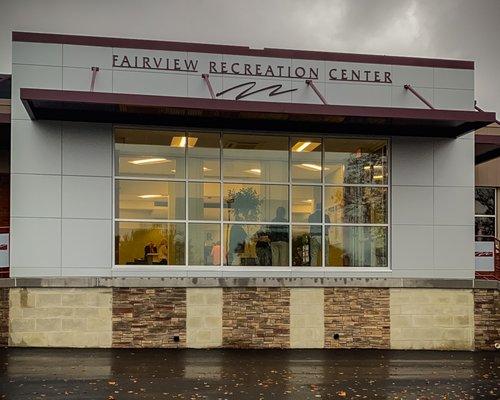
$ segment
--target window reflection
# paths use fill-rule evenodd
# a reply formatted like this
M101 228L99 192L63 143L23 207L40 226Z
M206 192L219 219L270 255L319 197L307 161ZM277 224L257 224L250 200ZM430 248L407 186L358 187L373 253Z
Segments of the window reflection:
M157 223L135 222L118 222L116 225L116 262L120 265L185 265L185 223Z
M324 174L326 183L349 184L387 184L387 140L361 139L348 139L328 138L324 140L325 146L325 157Z
M163 219L167 220L180 219L185 219L185 182L175 182L128 180L116 180L116 191L118 200L118 207L116 207L116 214L117 218L126 219Z
M239 224L225 224L224 229L224 240L226 251L225 265L240 266L289 266L288 257L289 230L288 225L261 225Z
M128 128L115 128L115 170L117 175L127 176L185 178L185 148L186 144L182 139L186 140L185 133L159 130L152 130Z
M329 221L333 223L371 223L382 224L387 223L387 188L369 187L348 187L325 187L325 211Z
M478 236L491 236L490 240L494 240L493 237L495 237L495 218L493 217L476 217L475 220L475 235ZM477 237L476 240L478 239Z
M188 187L189 195L189 220L220 220L220 183L189 182Z
M247 181L288 182L288 137L276 136L261 136L249 133L245 135L231 134L223 134L223 175L224 179L243 179Z
M475 187L475 215L490 215L495 216L495 188L485 187Z
M311 223L322 223L322 199L321 186L292 186L292 222L298 222L302 223L306 222Z
M196 144L187 148L188 178L193 179L220 179L220 137L219 133L196 132L198 133L189 133L189 137L192 141L196 138Z
M282 185L241 184L226 184L224 186L224 220L229 221L254 221L277 222L288 222L288 185Z
M277 266L322 266L324 259L326 266L387 267L388 197L388 140L368 139L272 135L250 133L225 133L210 131L192 131L119 127L115 131L115 171L116 263L121 264L157 265L190 265ZM476 198L476 234L494 234L495 191L491 188L477 188ZM186 224L189 224L187 250L185 246Z
M188 262L190 265L211 266L219 266L221 263L221 247L220 224L189 223L189 255Z
M291 143L291 171L292 181L297 182L321 182L321 173L322 169L321 165L322 161L321 158L322 147L320 138L292 138Z
M325 226L325 236L326 266L339 267L387 267L387 227L359 226Z
M322 266L322 225L300 225L292 227L292 266Z

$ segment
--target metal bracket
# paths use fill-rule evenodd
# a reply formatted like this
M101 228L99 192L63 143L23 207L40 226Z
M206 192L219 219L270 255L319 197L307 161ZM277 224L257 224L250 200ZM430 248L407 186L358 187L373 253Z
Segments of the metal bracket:
M90 90L90 92L94 92L94 89L97 72L99 71L99 67L93 67L95 66L91 67L92 75Z
M323 103L323 104L328 105L327 101L326 100L316 86L312 80L308 79L307 81L306 79L306 84L313 89L313 90Z
M211 83L209 79L209 75L207 74L202 74L202 79L204 80L208 87L208 89L210 93L212 99L216 99L214 98L216 97L212 87Z
M411 92L413 94L426 105L431 109L435 109L430 102L429 102L422 96L409 84L405 84L404 86L405 90L407 90Z
M486 112L478 106L477 107L477 102L475 99L474 103L474 107L476 111L481 112ZM497 119L495 119L496 124L500 125L500 121Z

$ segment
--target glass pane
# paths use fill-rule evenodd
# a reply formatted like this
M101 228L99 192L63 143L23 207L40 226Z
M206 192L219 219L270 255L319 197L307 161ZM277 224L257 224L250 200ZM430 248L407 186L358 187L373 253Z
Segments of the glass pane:
M129 222L116 222L116 229L115 245L116 253L116 263L120 265L185 265L185 223L151 223Z
M292 266L322 266L322 229L321 225L314 225L310 226L293 226L292 231Z
M291 171L292 181L301 182L321 182L321 157L322 147L320 138L292 138L291 143Z
M367 184L387 184L387 140L349 139L328 138L324 140L325 150L324 173L326 183Z
M325 236L326 266L339 267L387 267L388 263L387 252L387 227L353 226L331 226L325 228Z
M129 219L185 219L185 182L148 181L132 180L116 180L116 198L117 202L116 213L116 218Z
M130 128L115 128L115 170L117 175L126 176L185 178L185 154L186 138L184 132L177 132L158 130L150 130Z
M325 223L387 223L387 187L325 187Z
M289 240L289 229L287 225L260 225L238 224L224 224L224 241L226 252L225 265L242 266L288 266L289 250L288 244Z
M478 236L489 236L494 237L495 235L495 218L493 217L476 217L475 220L475 235ZM478 239L477 237L476 240Z
M194 133L189 133L189 139L191 142L191 146L188 146L187 152L188 160L188 177L191 179L220 179L220 137L219 133L214 133L196 132Z
M288 137L272 136L261 136L250 133L244 135L228 134L223 134L223 173L224 179L242 179L252 181L283 182L288 182Z
M476 187L475 192L475 215L490 215L495 216L495 188L480 187Z
M189 245L188 250L189 254L188 263L190 265L208 265L219 266L221 262L221 257L220 224L212 224L190 223L189 226Z
M229 221L255 221L278 222L288 222L288 186L284 185L237 184L224 184L224 220Z
M220 183L195 183L191 182L188 184L189 196L189 220L220 220Z
M292 222L322 223L322 195L320 186L292 186Z

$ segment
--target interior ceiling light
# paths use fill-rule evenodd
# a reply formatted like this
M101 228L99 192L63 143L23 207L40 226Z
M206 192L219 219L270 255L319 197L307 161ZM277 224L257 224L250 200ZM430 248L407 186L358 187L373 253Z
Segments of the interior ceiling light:
M369 165L365 166L362 168L365 170L370 170L371 168L371 166Z
M303 163L299 165L299 166L305 169L313 171L321 171L322 169L322 167L321 166L316 164Z
M205 172L213 170L212 169L205 167L203 167L203 171Z
M172 161L161 157L159 157L155 158L149 157L150 158L146 158L129 161L128 162L135 165L141 165L160 164L169 162Z
M186 141L188 145L188 149L194 147L198 139L198 138L194 137L190 137L188 138L185 136L175 136L174 138L173 136L170 146L173 147L182 147L180 148L186 147Z
M168 197L160 194L143 194L145 195L140 195L137 197L144 199L150 199L163 198Z
M261 169L255 168L251 168L253 169L246 170L243 172L251 173L259 175L261 174Z
M321 144L318 142L302 141L298 141L297 143L292 146L292 152L310 152L317 148Z
M374 175L373 178L376 179L382 179L385 177L382 175Z

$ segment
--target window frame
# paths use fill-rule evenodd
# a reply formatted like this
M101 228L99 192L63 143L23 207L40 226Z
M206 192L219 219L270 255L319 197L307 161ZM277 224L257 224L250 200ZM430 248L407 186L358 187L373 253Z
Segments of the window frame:
M476 231L476 219L479 218L492 218L494 221L494 237L496 238L498 233L497 230L497 219L498 191L496 187L488 186L475 186L474 189L474 202L475 200L476 195L476 191L479 187L480 188L492 189L494 194L494 210L493 214L478 214L474 213L474 234ZM476 241L476 233L474 236Z
M223 129L170 126L116 124L112 126L112 263L112 271L127 271L150 276L189 276L189 271L203 270L203 276L220 276L224 272L236 272L244 276L247 271L291 272L296 271L303 276L305 271L316 277L320 271L322 276L331 272L335 274L346 272L392 272L392 243L391 230L392 208L392 192L391 188L392 170L392 142L390 136L378 135L338 134L340 133L325 134L297 132ZM150 129L181 132L188 134L196 133L219 133L219 178L189 179L187 145L184 151L184 178L166 177L145 177L116 175L115 130L118 128L134 128L140 130ZM372 139L385 140L387 148L387 184L368 184L325 183L325 171L321 170L321 182L313 182L293 181L292 176L292 158L291 143L294 138L321 138L321 165L323 169L325 159L325 138L352 139ZM288 138L288 178L287 182L258 181L239 179L224 179L223 172L224 167L223 162L224 151L222 138L223 134L246 134L262 136L283 136ZM120 221L164 223L185 223L185 265L128 265L116 264L117 245L116 243L117 225ZM116 181L125 179L134 180L169 181L185 182L185 220L145 220L116 218L117 199L116 195ZM288 266L237 266L225 265L226 247L224 241L224 232L227 224L276 225L289 225ZM370 267L326 266L326 245L325 231L328 226L382 226L387 228L387 267ZM224 183L256 185L288 185L288 222L224 221ZM381 224L325 223L325 187L345 187L347 186L362 187L387 187L387 223ZM221 260L220 265L189 265L189 227L189 223L210 224L220 224ZM312 226L321 226L322 266L293 266L292 231L294 226ZM197 220L189 218L189 183L216 183L220 185L220 220ZM321 187L322 223L292 222L292 186L317 186Z

